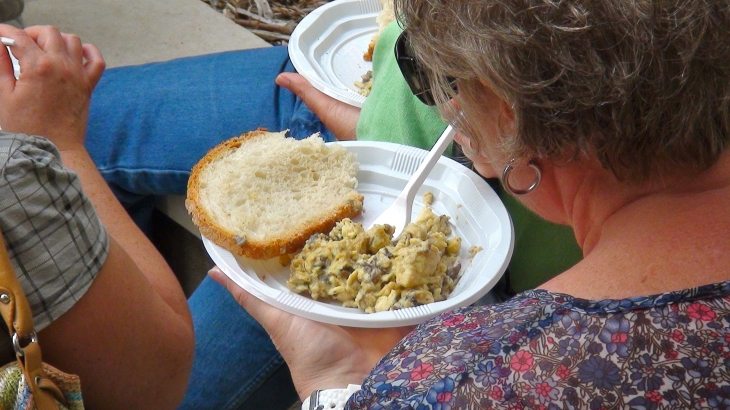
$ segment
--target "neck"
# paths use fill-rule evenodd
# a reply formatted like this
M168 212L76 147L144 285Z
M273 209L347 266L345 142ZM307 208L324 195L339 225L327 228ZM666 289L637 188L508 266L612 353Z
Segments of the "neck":
M582 177L581 182L574 184L575 200L569 210L576 236L584 251L584 260L573 268L546 284L546 289L591 299L619 298L652 294L702 285L730 279L730 252L726 252L730 239L730 220L726 207L730 200L730 156L725 155L715 167L692 178L680 178L660 186L635 188L627 187L598 173L591 178Z

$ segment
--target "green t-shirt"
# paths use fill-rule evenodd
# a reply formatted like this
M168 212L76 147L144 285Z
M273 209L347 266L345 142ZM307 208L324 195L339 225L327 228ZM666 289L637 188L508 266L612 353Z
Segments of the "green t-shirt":
M422 103L411 92L397 65L394 55L394 45L401 31L397 23L393 22L380 34L373 53L373 82L371 91L363 105L357 127L357 139L362 140L393 142L429 150L446 127L435 107L429 107Z
M392 22L380 35L373 54L373 80L371 92L363 104L357 127L357 139L393 142L429 150L446 127L435 107L426 106L412 94L396 63L394 56L395 41L402 30L396 22ZM526 208L514 198L500 190L500 195L513 221L515 232L515 246L509 268L510 287L516 292L534 288L574 265L583 255L576 242L571 228L546 221Z

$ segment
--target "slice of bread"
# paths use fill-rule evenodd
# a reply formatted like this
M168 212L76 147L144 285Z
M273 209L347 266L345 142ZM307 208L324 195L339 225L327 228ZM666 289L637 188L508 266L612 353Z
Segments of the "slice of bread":
M275 133L260 129L221 143L205 155L193 168L188 183L186 207L202 234L218 245L234 253L255 259L265 259L298 252L312 234L329 232L336 222L346 217L355 217L361 213L364 198L356 191L358 164L355 155L339 144L325 144L317 134L300 141L285 136L286 131Z

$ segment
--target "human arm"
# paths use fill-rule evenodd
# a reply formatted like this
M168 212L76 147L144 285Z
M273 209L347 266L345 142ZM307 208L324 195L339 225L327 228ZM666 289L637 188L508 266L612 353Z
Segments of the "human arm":
M326 95L312 86L305 78L298 74L294 73L282 73L275 79L278 85L288 89L298 96L307 106L310 110L316 114L322 122L335 136L339 140L356 140L356 128L360 113L360 109Z
M265 328L275 345L289 366L296 389L301 399L308 397L315 389L344 388L349 384L361 384L377 362L407 334L411 331L413 327L374 329L342 327L309 320L286 312L267 304L253 296L235 284L216 267L209 272L210 276L219 283L226 287L240 305Z
M32 27L24 31L0 24L0 35L16 39L13 52L21 64L21 78L15 81L8 53L0 50L0 123L5 131L45 136L59 148L65 166L76 171L86 194L90 199L111 237L108 256L93 283L75 305L39 333L45 359L63 370L80 375L86 408L175 408L186 388L193 355L193 334L190 316L183 293L172 272L154 247L136 227L106 185L86 152L83 142L90 95L105 66L96 47L82 44L76 36L63 35L51 27Z

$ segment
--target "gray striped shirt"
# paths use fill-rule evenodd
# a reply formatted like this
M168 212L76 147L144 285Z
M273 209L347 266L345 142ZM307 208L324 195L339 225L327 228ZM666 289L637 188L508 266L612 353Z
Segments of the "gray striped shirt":
M77 174L63 166L57 148L45 138L0 132L0 225L13 266L32 308L36 330L41 330L70 309L88 289L104 263L109 249L109 238L90 201L81 190L81 185Z

